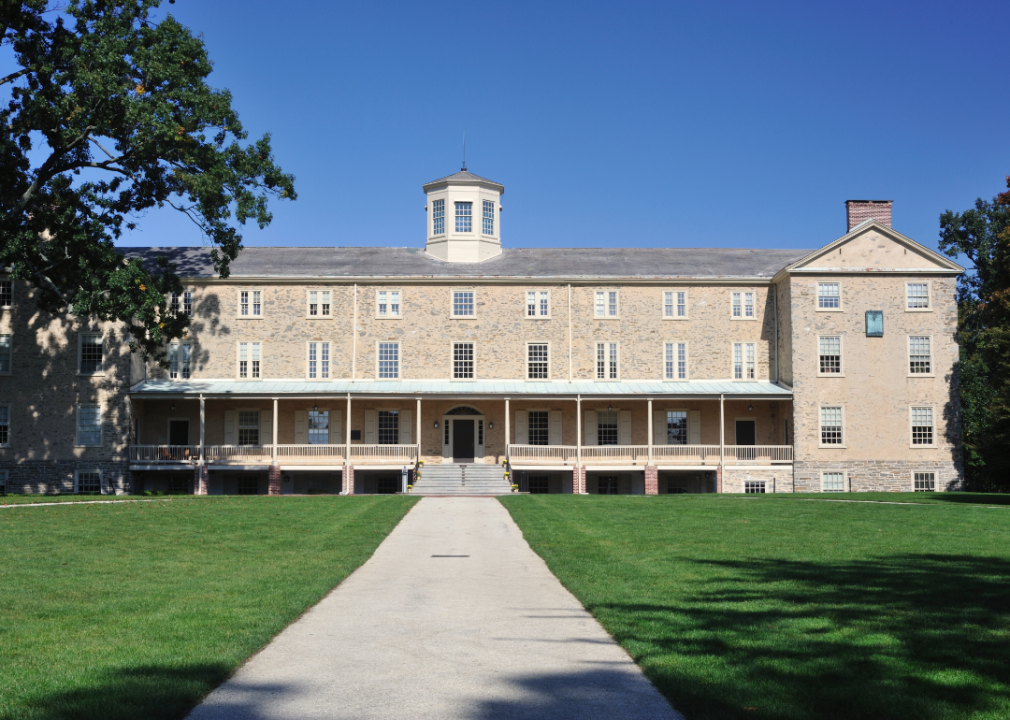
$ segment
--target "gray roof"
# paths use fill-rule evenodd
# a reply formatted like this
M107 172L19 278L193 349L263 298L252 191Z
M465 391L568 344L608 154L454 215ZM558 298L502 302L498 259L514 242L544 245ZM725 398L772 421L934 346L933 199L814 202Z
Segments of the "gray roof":
M811 250L787 249L664 248L544 248L504 249L500 256L478 263L450 263L433 258L418 248L374 247L245 247L231 266L231 277L270 278L306 277L319 278L453 278L498 279L518 278L587 280L613 278L669 279L770 278L783 268L809 254ZM207 247L163 247L159 248L121 248L127 256L144 258L152 270L156 270L154 259L161 254L176 265L181 277L211 277L215 275Z
M443 183L461 183L468 184L485 183L493 185L504 191L504 186L497 182L478 176L464 169L447 177L445 177L425 183L422 187L426 189L431 186Z
M323 381L286 380L241 381L233 380L147 380L132 389L131 393L140 396L178 396L182 395L231 396L259 396L292 395L315 397L353 395L507 396L512 397L549 395L554 396L612 397L625 396L705 397L717 398L722 394L738 398L789 398L793 395L789 389L770 382L697 381L685 382L639 381L607 382L583 381L555 381L533 382L518 380L458 381L410 381L343 380Z

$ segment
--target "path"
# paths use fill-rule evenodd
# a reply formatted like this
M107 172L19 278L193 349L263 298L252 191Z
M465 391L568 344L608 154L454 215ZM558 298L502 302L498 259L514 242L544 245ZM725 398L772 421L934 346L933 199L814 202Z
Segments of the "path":
M431 498L417 504L361 568L251 659L189 716L190 720L345 719L363 720L372 718L553 720L563 718L594 719L681 720L626 654L559 582L529 547L504 507L492 498Z

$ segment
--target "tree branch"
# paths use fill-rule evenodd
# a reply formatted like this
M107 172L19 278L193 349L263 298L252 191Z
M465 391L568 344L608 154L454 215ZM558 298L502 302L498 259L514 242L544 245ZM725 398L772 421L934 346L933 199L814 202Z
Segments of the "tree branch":
M17 71L6 76L7 77L0 78L0 85L3 85L31 72L31 68L24 68L24 69Z

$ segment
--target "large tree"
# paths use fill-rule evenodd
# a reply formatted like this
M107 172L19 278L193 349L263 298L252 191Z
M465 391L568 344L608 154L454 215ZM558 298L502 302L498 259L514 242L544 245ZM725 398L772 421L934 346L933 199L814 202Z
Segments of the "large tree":
M295 199L294 180L275 164L268 135L249 143L227 90L216 90L206 83L212 68L202 41L170 15L154 17L161 0L72 0L65 6L49 7L49 0L0 0L0 56L17 63L0 80L5 102L0 102L0 263L15 278L34 284L41 309L56 313L71 307L76 315L125 322L130 329L132 350L163 359L165 341L183 335L189 319L175 314L165 297L182 289L173 267L162 260L154 269L116 249L114 242L151 208L172 208L190 217L211 247L216 270L224 278L242 246L236 225L252 219L262 228L272 220L266 204L269 196Z
M966 256L973 266L960 278L958 291L963 441L969 480L976 487L1010 489L1010 191L998 194L991 202L977 198L974 208L961 213L946 212L941 215L940 249L953 257ZM1010 175L1005 179L1010 189Z

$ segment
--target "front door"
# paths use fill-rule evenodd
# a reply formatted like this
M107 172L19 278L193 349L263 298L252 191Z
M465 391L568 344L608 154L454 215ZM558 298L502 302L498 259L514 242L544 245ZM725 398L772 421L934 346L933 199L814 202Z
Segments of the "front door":
M189 420L169 420L169 445L180 446L189 445Z
M475 455L474 430L475 422L471 417L466 419L457 419L453 420L453 457L455 462L473 462Z
M756 432L754 420L736 420L736 445L741 446L751 446L755 445Z

